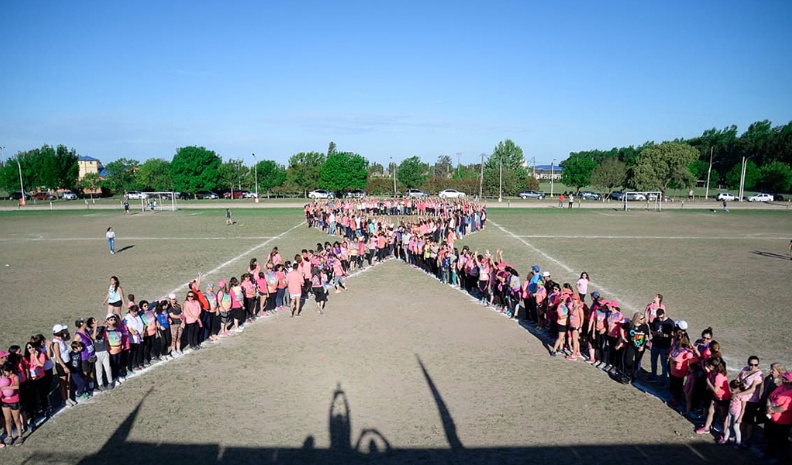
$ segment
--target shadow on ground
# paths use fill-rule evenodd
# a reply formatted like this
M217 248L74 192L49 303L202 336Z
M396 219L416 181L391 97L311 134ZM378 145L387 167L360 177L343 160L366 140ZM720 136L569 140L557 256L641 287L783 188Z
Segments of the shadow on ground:
M376 428L366 428L356 434L352 431L349 402L340 385L334 390L328 416L329 448L316 448L313 434L307 436L300 448L262 447L228 447L221 444L190 445L186 444L133 442L128 439L145 398L138 405L120 425L98 453L87 457L65 455L61 453L34 454L24 463L37 464L77 463L81 465L130 464L188 464L192 465L229 464L303 464L307 465L366 464L560 464L606 464L619 463L666 464L676 462L688 464L719 463L741 464L756 463L752 454L740 454L724 447L706 443L581 445L575 444L585 437L583 429L569 434L569 446L556 446L466 447L458 436L454 420L437 387L420 357L416 355L417 361L436 405L447 443L447 447L427 448L394 448ZM537 443L554 438L536 437ZM644 423L635 427L651 428Z
M752 251L753 254L765 257L771 258L775 258L785 260L790 260L790 256L771 252L767 252L758 250L756 250Z

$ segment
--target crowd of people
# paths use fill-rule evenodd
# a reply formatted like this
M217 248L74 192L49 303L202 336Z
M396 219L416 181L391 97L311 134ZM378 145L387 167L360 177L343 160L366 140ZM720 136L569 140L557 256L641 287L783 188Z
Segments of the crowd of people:
M276 246L261 263L253 257L242 275L201 286L202 276L190 282L182 300L174 292L163 298L137 301L133 294L125 293L117 276L111 277L103 305L108 305L105 319L79 318L74 322L74 335L64 323L53 325L51 339L39 334L0 353L4 445L21 444L26 434L59 408L72 406L100 391L112 389L156 362L176 358L244 330L246 324L282 311L298 319L314 300L317 313L323 313L330 293L346 291L349 274L394 258L474 297L483 305L522 323L551 347L550 356L562 355L569 361L582 360L605 371L621 383L654 383L671 394L669 404L699 424L697 434L716 433L718 443L750 448L755 426L763 423L768 455L775 458L788 459L788 437L792 423L792 373L779 363L772 364L767 375L760 369L758 356L749 356L747 365L731 378L712 328L706 328L694 341L684 320L673 321L659 293L642 309L627 317L616 300L609 300L591 288L588 272L582 272L574 283L556 283L551 273L533 264L522 279L515 265L507 262L501 249L479 251L456 247L456 241L487 226L487 206L474 202L433 199L397 199L380 201L346 200L313 202L304 207L307 226L323 230L331 239L296 253L292 260L285 260ZM643 370L644 353L649 352L649 369Z

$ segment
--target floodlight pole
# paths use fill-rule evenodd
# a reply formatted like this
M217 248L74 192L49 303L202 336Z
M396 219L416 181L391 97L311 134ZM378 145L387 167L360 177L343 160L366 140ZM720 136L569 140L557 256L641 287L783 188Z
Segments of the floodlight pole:
M257 163L255 153L252 154L252 155L254 159L254 170L255 176L254 174L255 182L255 198L254 203L259 203L258 183L257 172Z
M711 169L712 171L713 161L713 147L711 147L711 151L709 165L707 176L706 188L705 193L705 200L708 200L708 195L710 183Z
M502 164L503 166L502 159L502 154L500 154L499 157L500 164L499 183L499 192L498 203L502 202Z
M550 178L551 184L551 192L550 194L551 198L554 197L554 164L556 160L554 158L551 163L551 174Z
M389 157L389 158L391 162L393 182L394 198L398 197L397 196L396 181L396 164L393 160L393 156Z
M482 195L483 191L483 180L484 162L484 158L485 154L481 152L480 178L479 195L479 201L482 201L483 199Z
M746 172L746 164L748 157L743 156L742 159L741 175L740 179L739 190L739 201L742 202L744 194L744 187Z
M20 190L21 194L20 201L20 205L25 206L25 193L23 184L23 180L21 166L21 165L17 156L16 162L18 166L19 175L20 183ZM5 147L0 145L0 159L4 159L4 151Z

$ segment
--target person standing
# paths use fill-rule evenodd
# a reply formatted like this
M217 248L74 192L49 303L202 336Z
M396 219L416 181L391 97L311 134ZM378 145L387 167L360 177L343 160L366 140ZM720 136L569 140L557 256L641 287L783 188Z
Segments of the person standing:
M127 215L129 214L129 205L128 201L125 200L123 203L124 210L124 214Z
M567 200L568 198L568 208L571 209L573 208L574 198L574 196L572 192L571 191L568 195Z
M657 308L654 320L650 322L651 332L651 370L652 380L657 380L658 360L661 365L661 370L660 385L665 387L668 374L668 360L671 347L673 340L674 321L667 317L664 309Z
M115 237L116 237L115 233L112 228L113 227L108 227L106 232L106 236L111 254L115 254Z
M777 458L781 460L781 463L787 463L789 458L789 434L792 427L792 372L786 372L781 374L781 380L782 384L771 393L767 401L766 408L767 421L765 424L765 436L767 444L767 458L772 460Z
M233 223L230 210L228 207L226 210L226 225L232 225Z
M741 446L745 443L745 448L749 447L754 429L762 420L760 416L763 404L761 403L762 391L764 377L763 373L759 367L760 363L758 356L753 355L748 358L747 366L742 369L738 375L737 380L740 384L741 395L745 401L741 421L737 427L741 430Z

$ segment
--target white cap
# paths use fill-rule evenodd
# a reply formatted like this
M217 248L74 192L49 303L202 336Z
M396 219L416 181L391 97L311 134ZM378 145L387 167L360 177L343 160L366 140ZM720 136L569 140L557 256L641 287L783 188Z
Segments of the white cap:
M687 330L688 326L688 323L685 321L683 320L679 320L676 325L681 330Z
M67 329L69 328L65 325L61 324L56 324L53 326L52 333L55 334Z
M542 276L545 277L549 277L550 275L551 274L547 271L543 272Z

